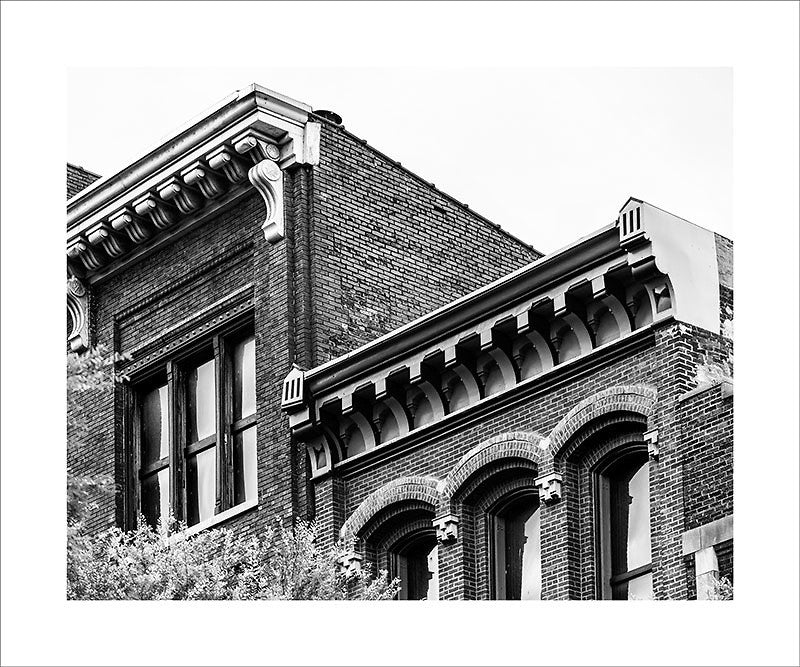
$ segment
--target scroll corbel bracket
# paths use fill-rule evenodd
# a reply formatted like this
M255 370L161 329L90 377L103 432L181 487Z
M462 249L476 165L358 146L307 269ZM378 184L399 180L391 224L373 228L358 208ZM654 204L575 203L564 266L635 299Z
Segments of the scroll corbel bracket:
M248 173L249 180L259 193L264 201L266 209L266 217L262 227L266 240L274 245L284 238L283 174L278 164L270 159L265 159L251 168Z
M74 277L69 277L67 281L67 300L68 334L67 338L70 351L79 352L89 348L89 297L88 292L84 284Z

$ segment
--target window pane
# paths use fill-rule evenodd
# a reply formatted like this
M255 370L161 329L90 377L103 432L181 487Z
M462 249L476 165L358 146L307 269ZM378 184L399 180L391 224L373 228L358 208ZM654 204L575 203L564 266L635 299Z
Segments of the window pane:
M649 465L645 454L628 458L612 479L611 500L613 504L611 514L612 518L611 535L614 558L612 574L624 573L651 562L650 519Z
M496 567L502 568L498 573L502 578L498 583L496 594L499 599L517 600L524 599L541 599L541 561L540 516L538 501L535 497L527 496L517 501L496 518L494 523L495 529Z
M234 421L250 415L256 412L255 354L255 340L253 335L236 345L233 356L234 378Z
M212 446L187 459L187 525L193 525L214 515L216 499L216 447Z
M169 468L166 468L142 480L141 491L141 511L149 525L156 527L158 522L159 518L164 517L165 521L169 515Z
M256 447L256 427L254 426L234 436L233 466L234 470L234 505L238 504L257 497L257 470Z
M540 522L541 514L538 507L526 522L524 531L525 539L522 563L522 600L540 600L542 583L541 560L541 535Z
M197 367L189 370L187 380L188 399L187 404L187 417L189 428L188 438L190 443L196 442L214 434L216 430L215 426L216 412L215 387L215 363L213 359Z
M141 418L142 452L142 465L151 464L169 455L169 425L168 392L167 385L163 385L145 394L142 399Z
M427 567L429 574L428 585L425 600L439 600L438 565L438 544L429 553L427 557Z
M397 574L401 580L401 590L400 599L415 600L438 600L438 547L435 539L429 539L425 538L417 541L398 557L399 572Z

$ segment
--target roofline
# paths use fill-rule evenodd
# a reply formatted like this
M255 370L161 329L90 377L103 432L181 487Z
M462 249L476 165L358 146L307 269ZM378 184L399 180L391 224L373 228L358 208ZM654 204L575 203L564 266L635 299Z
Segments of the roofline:
M142 181L241 119L264 107L278 109L285 115L301 123L305 122L312 109L309 105L256 84L252 84L229 95L201 114L178 128L143 155L118 171L98 180L69 199L67 203L67 228L73 227L83 218L110 202L135 184Z
M390 332L352 351L309 370L305 376L312 392L317 393L362 374L369 369L383 365L392 359L407 355L417 348L482 318L492 311L500 309L553 282L563 280L571 274L606 260L612 255L621 253L616 222L609 224L546 256L540 258L504 276Z
M474 216L482 222L492 227L523 247L537 254L541 259L545 254L530 244L518 237L490 219L478 212L448 193L436 187L434 183L429 181L369 143L366 139L361 138L348 129L344 125L340 125L323 116L313 113L315 119L340 131L407 174L443 197Z
M79 170L97 178L101 178L101 175L96 173L81 166L67 161L67 167L71 167L73 169Z

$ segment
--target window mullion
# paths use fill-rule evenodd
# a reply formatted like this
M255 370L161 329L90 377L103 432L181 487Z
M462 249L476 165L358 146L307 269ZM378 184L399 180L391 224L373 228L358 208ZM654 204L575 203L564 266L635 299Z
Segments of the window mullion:
M140 490L139 471L141 467L141 450L140 415L140 402L135 392L125 385L124 392L123 419L123 428L124 440L128 445L129 450L126 454L127 466L127 488L126 501L128 505L125 514L125 527L130 529L137 525L140 508Z
M227 371L227 357L224 339L218 334L213 340L213 346L215 362L215 388L216 396L215 407L216 411L215 418L217 443L216 454L216 467L217 471L216 486L216 505L215 514L232 506L230 474L228 470L231 459L228 449L230 440L228 429L229 420L226 416L229 406L227 386L229 373Z
M183 509L185 496L184 463L184 441L185 437L183 399L183 382L175 362L169 361L167 365L167 377L170 415L169 416L170 440L170 506L176 520L185 520Z

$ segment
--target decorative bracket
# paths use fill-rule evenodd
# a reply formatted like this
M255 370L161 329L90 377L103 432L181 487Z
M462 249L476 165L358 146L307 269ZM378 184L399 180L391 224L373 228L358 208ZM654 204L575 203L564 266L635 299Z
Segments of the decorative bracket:
M221 171L232 184L237 184L244 180L247 174L245 166L238 158L233 150L226 146L220 146L211 152L206 156L206 160L211 168Z
M130 209L126 207L110 216L109 221L113 229L119 232L124 231L133 242L139 244L147 240L151 235L151 230L143 218L139 216Z
M153 224L160 230L164 230L171 226L176 219L175 210L163 201L158 199L149 192L133 202L132 206L137 214L141 216L149 216Z
M177 177L174 176L169 179L158 186L157 190L159 197L166 201L173 201L181 213L188 215L202 206L203 200L194 189L181 183Z
M198 187L202 195L209 200L213 200L225 193L226 188L225 179L214 170L200 162L196 161L182 171L181 175L184 181L188 185Z
M348 576L355 574L361 570L361 563L363 559L362 555L354 551L350 551L343 554L339 557L339 564L344 573Z
M305 371L297 364L293 364L283 383L283 390L281 400L281 408L284 410L297 406L302 406L304 402Z
M645 442L647 443L648 453L651 458L657 460L660 452L658 442L658 429L654 429L644 433L643 437Z
M562 483L563 479L561 473L554 472L535 479L535 485L539 490L539 496L542 501L546 503L556 502L560 500L562 496Z
M439 543L448 544L455 542L458 538L458 527L459 519L457 516L450 514L434 521L437 531L437 539Z
M76 277L69 277L67 281L67 310L69 326L68 335L68 341L71 352L81 352L89 347L89 320L88 293L86 288Z
M250 181L263 198L266 209L266 217L262 227L266 240L273 245L284 238L283 183L283 174L278 164L269 158L258 163L249 170L248 177Z
M80 260L85 268L89 271L97 270L103 266L103 256L90 244L82 240L78 240L67 247L67 257L73 260Z
M102 224L87 232L87 240L94 246L100 246L111 259L116 258L121 256L126 251L126 244L120 238L116 236L116 232L106 224Z

